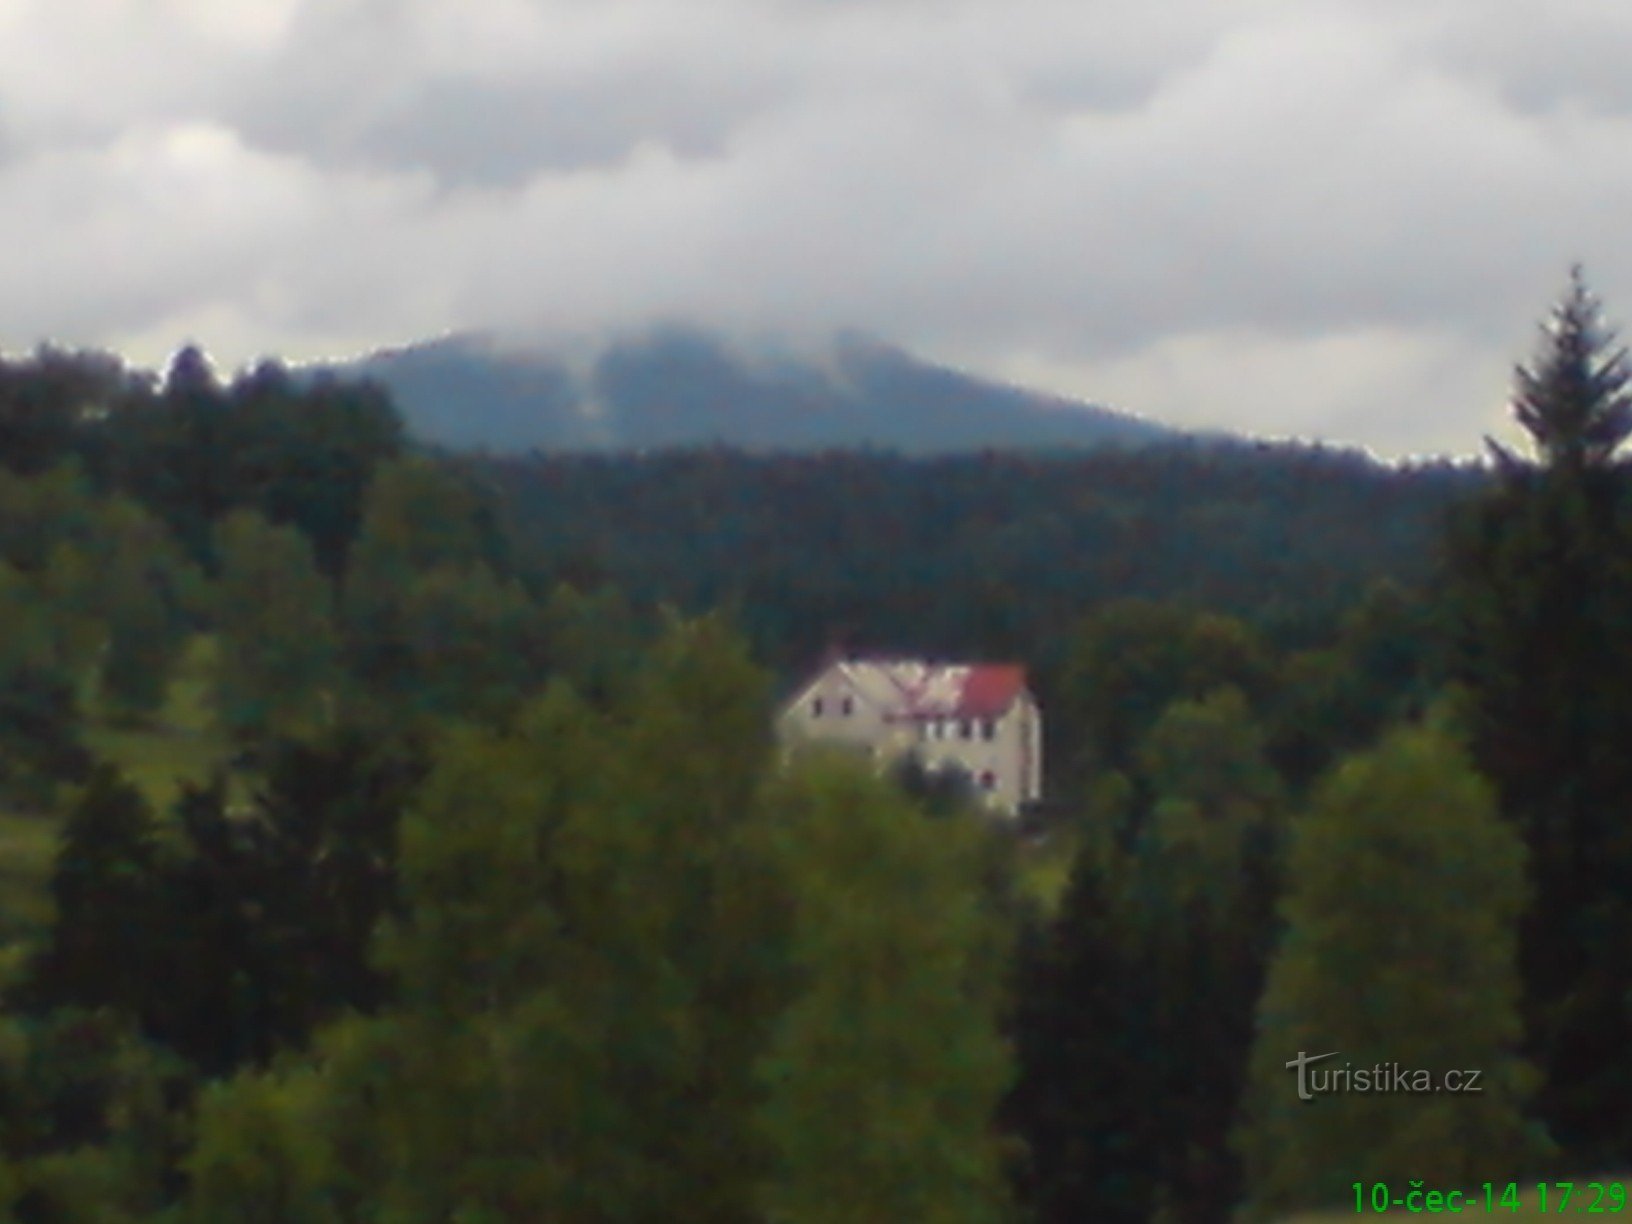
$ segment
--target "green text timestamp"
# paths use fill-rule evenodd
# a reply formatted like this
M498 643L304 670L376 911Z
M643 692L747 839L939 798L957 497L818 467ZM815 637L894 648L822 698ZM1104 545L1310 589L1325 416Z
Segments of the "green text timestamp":
M1575 1181L1506 1182L1486 1182L1473 1191L1428 1189L1422 1181L1409 1181L1404 1187L1380 1181L1368 1183L1356 1181L1352 1184L1356 1213L1400 1211L1416 1214L1516 1213L1522 1210L1538 1214L1620 1214L1627 1208L1627 1190L1622 1182Z

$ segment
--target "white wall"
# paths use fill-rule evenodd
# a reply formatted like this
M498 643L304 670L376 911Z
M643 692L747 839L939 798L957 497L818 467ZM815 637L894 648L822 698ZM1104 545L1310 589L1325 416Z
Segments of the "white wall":
M1004 716L994 722L992 740L984 739L983 720L970 720L971 739L962 738L961 720L945 720L936 736L936 723L925 724L918 750L926 765L932 769L955 763L969 773L979 789L979 779L988 771L995 777L992 789L980 791L990 806L1014 814L1023 802L1039 797L1040 758L1037 752L1040 725L1035 704L1028 696L1016 702Z
M927 768L934 769L954 762L968 772L986 803L994 809L1014 815L1023 803L1041 797L1041 723L1039 710L1028 692L994 723L992 740L984 739L983 720L971 720L969 740L961 738L959 720L944 720L942 736L933 735L934 723L891 722L882 710L851 684L840 664L833 664L790 701L779 717L779 731L784 743L819 742L847 745L868 751L881 766L916 749ZM995 778L991 790L980 790L979 779L989 771ZM845 698L850 700L850 714L844 714Z

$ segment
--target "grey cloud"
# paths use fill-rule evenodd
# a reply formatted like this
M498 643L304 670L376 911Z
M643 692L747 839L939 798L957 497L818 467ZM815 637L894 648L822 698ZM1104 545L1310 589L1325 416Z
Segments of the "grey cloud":
M761 101L765 91L748 88L710 90L687 81L648 78L640 81L613 80L578 89L546 85L491 84L469 79L428 80L363 124L327 128L321 116L311 115L296 123L283 111L248 118L242 126L247 136L273 150L304 152L330 165L371 164L390 169L426 169L448 185L517 188L538 174L621 162L638 145L656 141L685 157L721 156L739 119Z
M732 45L710 46L707 20L646 30L640 23L618 24L616 7L513 3L524 33L507 44L496 33L482 34L478 18L465 23L464 44L445 29L447 7L422 2L392 5L361 3L303 7L278 53L254 66L223 98L223 115L249 140L273 152L300 155L326 166L424 170L451 187L517 188L539 173L568 172L620 161L642 144L661 144L684 156L718 156L737 127L787 91L787 82L731 58ZM548 37L551 16L576 19L571 36L554 41ZM664 7L639 0L625 11L659 15ZM505 52L490 61L482 59L484 40ZM480 16L485 7L475 3L463 11ZM713 6L705 3L695 9L704 18Z
M1632 38L1632 11L1583 1L1547 9L1474 0L1178 0L1159 6L1133 0L898 0L869 4L821 0L629 0L613 5L560 0L325 0L240 20L238 8L108 2L105 35L63 5L0 17L0 116L13 141L0 178L0 343L25 348L40 336L130 344L140 358L193 334L231 363L268 350L318 357L456 328L583 333L670 317L740 331L798 333L853 326L918 347L937 358L1196 423L1350 436L1383 449L1475 444L1499 410L1501 385L1572 259L1581 258L1619 317L1632 318L1632 251L1621 239L1632 182L1632 116L1616 69Z
M1632 56L1632 24L1624 7L1610 0L1550 0L1546 3L1509 3L1496 10L1477 4L1458 4L1451 9L1431 43L1430 51L1448 66L1493 89L1508 104L1527 114L1548 115L1576 109L1598 114L1620 116L1632 114L1632 78L1625 68Z
M1148 103L1159 88L1161 78L1154 74L1135 72L1084 71L1068 69L1044 69L1019 83L1018 91L1022 97L1046 111L1060 113L1131 111Z

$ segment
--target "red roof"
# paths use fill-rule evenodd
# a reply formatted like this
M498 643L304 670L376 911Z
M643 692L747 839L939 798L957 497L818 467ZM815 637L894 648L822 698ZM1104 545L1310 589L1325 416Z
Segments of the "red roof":
M1026 669L1019 664L933 664L913 659L885 657L852 658L839 665L850 671L850 683L877 705L887 720L915 721L952 718L981 719L1002 717L1026 690Z
M1025 670L1023 666L1006 664L978 664L971 667L963 685L956 712L958 717L981 718L995 718L1005 712L1021 694L1025 687Z

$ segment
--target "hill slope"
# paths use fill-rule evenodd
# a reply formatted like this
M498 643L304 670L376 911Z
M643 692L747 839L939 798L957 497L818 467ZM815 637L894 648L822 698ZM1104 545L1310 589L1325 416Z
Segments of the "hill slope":
M1094 449L1109 445L1137 445L1172 436L1164 427L1094 406L989 382L919 360L898 348L854 334L842 334L817 350L750 348L692 329L670 327L607 343L584 359L546 348L507 349L482 336L463 335L377 353L346 365L328 367L341 376L374 378L390 390L413 432L424 441L458 450L637 450L721 443L753 451L802 451L841 447L870 447L910 454L944 454L984 449Z
M1385 468L1358 454L1309 448L1191 440L1124 453L946 456L929 459L853 453L756 457L726 450L617 456L559 455L467 460L468 467L502 495L519 558L529 572L590 587L606 582L641 605L671 604L690 613L732 605L762 659L778 669L804 667L836 639L870 650L1021 658L1043 667L1062 650L1083 613L1106 600L1135 595L1243 615L1269 624L1336 615L1379 578L1414 584L1429 576L1446 509L1480 486L1479 472L1445 465L1416 469Z

